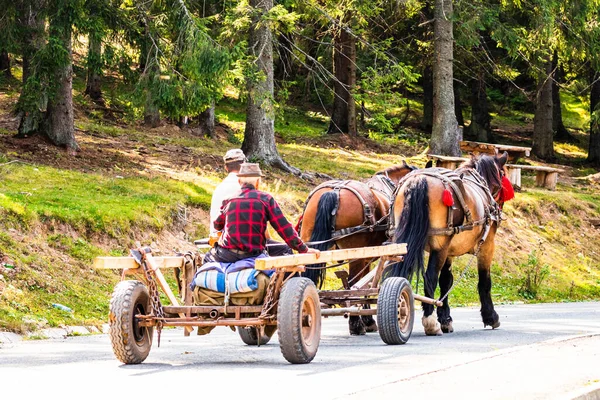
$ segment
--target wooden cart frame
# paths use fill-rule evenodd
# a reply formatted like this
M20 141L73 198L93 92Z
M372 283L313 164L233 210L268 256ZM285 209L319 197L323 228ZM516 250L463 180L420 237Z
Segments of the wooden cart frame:
M377 315L380 336L387 344L405 344L410 336L414 320L414 300L440 305L438 301L413 294L409 283L403 278L388 278L379 286L386 263L399 261L406 252L406 244L392 244L383 246L323 251L318 257L311 253L258 259L255 266L256 270L275 270L269 282L263 304L252 306L222 305L194 305L189 285L193 280L196 268L193 256L153 257L149 248L140 249L131 257L97 257L93 267L100 269L123 269L122 281L116 286L112 296L109 319L111 340L116 358L127 364L142 363L149 353L152 342L153 329L165 326L183 326L187 337L195 326L200 328L220 326L236 327L244 343L256 345L266 344L277 329L282 353L290 363L308 363L315 357L320 339L321 317L340 315L347 316ZM342 275L345 290L317 291L311 280L297 276L310 264L348 261L357 259L379 259L377 266L351 288ZM161 272L164 268L180 268L182 273L181 305ZM171 304L165 307L160 303L159 286ZM126 280L132 274L141 276L141 280ZM370 305L378 305L375 310Z

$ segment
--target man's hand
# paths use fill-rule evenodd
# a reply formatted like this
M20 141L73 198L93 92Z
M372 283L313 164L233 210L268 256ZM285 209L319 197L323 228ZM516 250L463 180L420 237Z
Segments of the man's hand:
M307 254L310 253L315 254L317 259L319 258L320 254L320 250L312 248L308 248Z

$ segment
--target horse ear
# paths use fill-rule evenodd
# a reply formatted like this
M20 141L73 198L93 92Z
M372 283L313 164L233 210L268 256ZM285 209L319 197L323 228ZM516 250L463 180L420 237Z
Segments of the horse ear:
M432 168L433 164L433 162L434 161L430 160L426 163L425 168Z
M498 159L499 162L502 167L505 165L508 159L508 152L505 151Z
M406 160L402 160L403 167L407 168L409 167L407 163L406 164Z

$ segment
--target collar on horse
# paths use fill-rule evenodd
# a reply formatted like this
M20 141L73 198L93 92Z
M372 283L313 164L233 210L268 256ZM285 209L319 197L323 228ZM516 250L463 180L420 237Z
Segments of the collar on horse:
M367 182L367 186L371 189L383 194L388 200L391 204L396 188L396 184L391 180L385 171L385 175L381 174L378 174L374 176ZM379 183L379 185L376 184Z

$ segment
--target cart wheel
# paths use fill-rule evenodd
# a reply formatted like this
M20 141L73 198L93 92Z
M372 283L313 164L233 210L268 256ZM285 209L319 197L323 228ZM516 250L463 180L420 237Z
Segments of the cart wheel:
M240 336L243 342L248 345L266 345L270 340L277 328L277 327L273 325L268 325L270 326L265 326L264 333L265 334L261 336L259 344L257 337L257 329L254 327L239 327L238 330Z
M377 321L379 328L379 333L382 340L387 344L405 344L409 339L412 332L414 320L414 300L412 290L408 281L404 278L394 277L390 277L385 280L382 285L379 294L377 304Z
M138 320L135 315L140 314L144 315L148 313L150 309L150 300L147 288L142 282L127 280L119 283L114 289L110 303L110 310L109 317L110 327L109 332L114 354L118 360L126 364L138 364L144 361L147 357L151 349L153 332L153 327L139 327Z
M281 352L286 360L293 364L300 364L309 363L316 355L319 344L321 332L321 316L320 303L316 287L310 279L297 277L291 279L283 286L280 296L277 313L277 326Z

